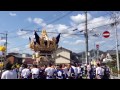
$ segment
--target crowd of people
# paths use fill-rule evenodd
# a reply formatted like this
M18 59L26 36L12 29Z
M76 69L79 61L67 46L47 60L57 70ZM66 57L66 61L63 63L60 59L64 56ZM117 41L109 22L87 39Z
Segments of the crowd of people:
M110 70L108 66L104 65L96 64L98 65L90 65L74 64L65 64L67 65L63 64L57 65L51 64L51 63L46 66L46 65L41 66L37 65L34 65L30 66L26 64L23 64L19 67L21 68L18 68L9 63L7 63L5 67L5 69L3 73L2 71L1 79L110 79Z

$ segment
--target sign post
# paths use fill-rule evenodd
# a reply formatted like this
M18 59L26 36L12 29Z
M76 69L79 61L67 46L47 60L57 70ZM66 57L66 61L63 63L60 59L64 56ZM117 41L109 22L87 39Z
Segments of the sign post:
M99 58L99 45L97 43L96 47L97 51L97 61Z

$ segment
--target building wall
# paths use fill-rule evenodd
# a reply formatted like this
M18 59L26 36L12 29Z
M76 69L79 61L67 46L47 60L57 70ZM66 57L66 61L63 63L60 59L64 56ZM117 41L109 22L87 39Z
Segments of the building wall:
M56 59L55 58L55 63L58 64L66 64L71 63L69 62L71 61L64 58L60 57Z
M65 57L69 59L70 59L70 52L64 51L57 53L57 57L58 56L60 55Z

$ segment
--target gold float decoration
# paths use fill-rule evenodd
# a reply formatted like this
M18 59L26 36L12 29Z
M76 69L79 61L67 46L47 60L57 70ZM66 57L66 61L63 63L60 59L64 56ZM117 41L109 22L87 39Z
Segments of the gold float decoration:
M41 52L49 52L53 51L57 49L56 38L54 37L50 40L48 37L46 30L42 30L41 35L40 39L39 37L40 45L37 43L38 44L34 44L34 40L31 41L29 47L30 45L30 49L36 52L40 51ZM45 45L45 41L47 44L48 45Z

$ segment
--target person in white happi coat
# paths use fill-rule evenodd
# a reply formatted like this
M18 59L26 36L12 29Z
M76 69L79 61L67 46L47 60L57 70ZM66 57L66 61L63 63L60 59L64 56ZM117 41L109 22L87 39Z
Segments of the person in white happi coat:
M33 65L33 68L31 70L32 75L32 79L38 79L39 77L40 70L37 68L37 65Z
M103 69L101 68L99 63L97 64L96 73L96 78L98 79L102 79Z
M53 77L55 70L52 66L52 64L49 64L47 68L45 69L46 79L54 79L54 75Z
M7 63L5 67L6 70L2 73L1 78L2 79L17 79L17 73L12 70L12 64L8 63Z
M76 79L78 74L77 64L73 64L70 66L74 69L75 77Z
M30 71L27 67L27 64L24 64L23 66L24 68L21 73L21 77L24 79L28 79L30 75L31 72Z
M80 76L81 67L80 64L77 66L77 78L81 77Z
M77 77L78 79L82 79L83 73L83 68L85 67L83 67L79 64L77 68L77 75L78 73Z
M19 69L18 73L18 77L20 80L21 76L21 73L24 68L23 65L23 63Z
M68 70L67 65L63 65L62 70L63 68L64 75L64 79L67 79L67 74Z

